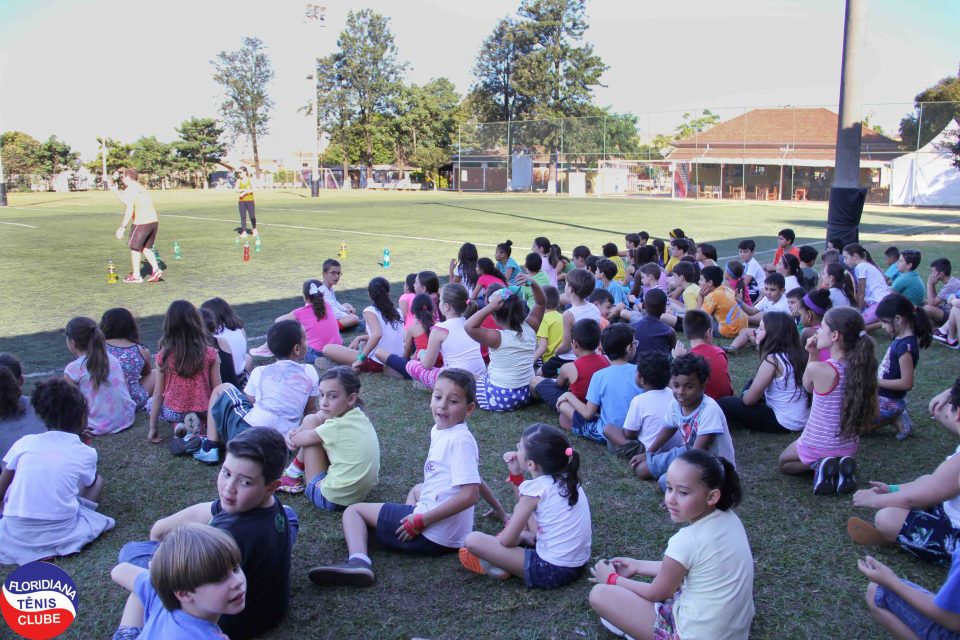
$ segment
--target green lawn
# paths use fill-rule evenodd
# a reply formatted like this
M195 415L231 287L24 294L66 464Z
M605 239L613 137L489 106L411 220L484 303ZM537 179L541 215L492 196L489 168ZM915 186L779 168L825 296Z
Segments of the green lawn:
M123 276L129 268L125 245L113 238L121 208L110 194L12 194L9 208L0 209L0 350L18 354L31 374L60 370L71 358L63 344L62 329L75 314L98 318L109 306L127 306L140 317L146 344L155 348L165 307L174 299L187 298L197 303L218 294L236 306L251 337L263 335L273 318L297 306L302 280L320 275L322 260L335 254L342 239L348 246L340 297L363 307L368 278L382 274L398 285L407 272L431 267L443 277L461 242L471 240L488 256L496 243L512 238L520 262L534 236L545 235L569 252L576 244L622 243L623 233L643 229L660 238L679 225L697 240L715 243L722 257L734 255L740 238L756 237L759 251L773 249L779 228L794 227L799 243L823 242L826 206L613 199L603 200L489 195L333 193L312 200L302 192L257 193L258 216L265 245L246 265L235 245L236 205L233 193L155 192L161 223L158 247L169 266L165 282L155 285L106 284L106 262L112 258ZM528 591L517 579L504 584L466 573L453 557L424 561L373 550L378 582L371 590L319 590L306 581L306 568L344 556L338 516L310 508L302 497L283 498L300 513L302 529L294 554L292 606L287 623L268 637L487 638L608 638L588 608L586 580L553 592ZM756 561L754 638L882 637L869 618L861 596L866 584L854 565L861 552L844 534L846 519L855 512L848 499L813 498L809 481L779 476L774 463L791 438L734 433L746 498L738 511L747 528ZM145 538L153 520L195 502L215 497L215 471L146 443L144 417L128 432L95 441L107 487L100 509L117 520L117 528L62 565L79 584L79 618L65 637L108 638L118 619L125 596L109 580L108 572L123 542ZM593 509L595 558L621 554L658 559L676 528L663 511L655 485L636 482L622 463L609 457L601 447L579 440L574 445L583 454L583 481ZM384 453L381 482L370 500L402 501L409 486L419 481L431 423L427 394L396 380L367 374L362 393L379 433ZM922 355L917 388L909 395L916 436L901 444L888 433L864 439L860 478L905 481L929 471L956 447L955 437L934 426L925 413L926 400L956 377L956 354L936 344ZM932 258L944 255L960 265L955 211L909 211L871 208L864 217L862 239L873 248L894 244L924 251L923 277ZM477 414L470 422L481 448L482 472L501 498L508 499L500 453L513 448L525 424L553 420L553 413L538 405L510 415ZM935 589L947 573L895 551L876 550L900 575ZM735 386L739 388L754 372L757 358L744 352L730 362ZM392 266L386 270L378 265L385 246L391 250ZM182 246L183 260L173 260L173 240ZM495 530L478 516L477 528Z

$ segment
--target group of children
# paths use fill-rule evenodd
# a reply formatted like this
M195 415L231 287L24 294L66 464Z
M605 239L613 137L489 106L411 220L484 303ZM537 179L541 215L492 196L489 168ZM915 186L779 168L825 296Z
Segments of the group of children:
M512 241L498 244L493 259L479 256L475 244L463 244L443 287L435 271L410 274L395 305L386 279L372 278L366 290L371 303L360 312L335 298L342 265L325 260L321 278L302 283L303 305L276 319L255 354L275 361L253 369L243 322L226 301L215 297L198 307L182 299L169 304L155 357L141 342L136 320L127 309L110 309L98 322L76 317L66 327L67 348L75 357L61 379L39 382L29 400L21 396L22 370L16 358L0 353L0 443L5 447L0 489L7 496L0 524L0 562L18 563L75 552L115 524L96 509L103 485L91 439L131 427L137 411L148 412L148 440L161 442L161 421L171 425L170 452L220 466L217 497L156 522L147 541L124 546L113 580L131 592L116 637L250 637L278 624L288 608L290 555L300 526L295 511L281 503L276 492L303 493L317 509L341 513L348 555L342 563L314 567L307 575L318 585L370 586L375 581L368 531L382 546L421 556L457 552L463 568L502 580L516 575L530 587L554 588L576 581L590 562L592 531L589 501L580 482L580 457L569 436L603 444L643 479L658 481L672 521L689 524L670 540L662 563L616 558L593 565L590 603L610 630L636 638L746 638L753 618L753 562L745 530L732 509L742 499L731 428L800 435L779 457L783 474L812 474L815 495L853 493L860 435L893 423L901 440L912 432L905 397L914 384L920 350L935 338L956 348L960 285L945 257L934 261L925 287L916 274L920 252L899 251L890 285L863 246L831 240L817 272L815 248L794 246L794 232L782 229L773 262L760 265L752 239L739 243L739 258L720 267L716 249L674 229L668 246L644 233L626 235L626 251L608 242L599 257L579 245L569 259L546 238L535 238L522 268L512 257ZM403 504L363 502L378 483L381 451L376 429L361 398L359 372L384 373L429 391L433 421L422 483L410 489ZM854 505L880 507L875 525L851 518L850 535L864 545L897 542L913 553L946 562L955 538L920 542L908 532L931 522L951 528L959 491L957 462L948 465L955 489L938 491L929 511L885 514L894 484L855 493ZM510 518L479 473L479 449L466 421L477 409L509 413L539 400L556 410L556 425L532 423L504 459L517 499ZM748 343L760 351L757 371L742 395L734 395L727 358ZM482 497L506 526L496 537L473 531L474 506ZM899 591L869 557L861 568L879 587L874 612ZM944 425L957 425L960 383L930 409ZM869 331L879 326L893 339L879 366ZM340 331L360 331L346 346ZM717 335L733 341L724 349L713 343ZM930 319L944 324L935 334Z

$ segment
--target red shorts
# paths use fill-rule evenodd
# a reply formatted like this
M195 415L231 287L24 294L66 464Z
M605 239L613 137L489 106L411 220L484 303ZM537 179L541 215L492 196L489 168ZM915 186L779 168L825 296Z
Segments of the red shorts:
M134 224L131 231L128 243L128 247L134 251L141 251L145 248L151 248L153 247L158 228L158 223L154 222L140 225Z
M374 373L382 373L384 369L383 365L367 357L361 364L358 368L359 372Z

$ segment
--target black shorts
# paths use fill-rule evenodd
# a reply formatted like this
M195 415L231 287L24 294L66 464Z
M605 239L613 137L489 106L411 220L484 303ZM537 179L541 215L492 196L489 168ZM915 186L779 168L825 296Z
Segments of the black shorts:
M128 247L134 251L141 251L145 248L152 248L155 240L158 228L158 222L155 222L141 225L134 224L131 231L128 243Z

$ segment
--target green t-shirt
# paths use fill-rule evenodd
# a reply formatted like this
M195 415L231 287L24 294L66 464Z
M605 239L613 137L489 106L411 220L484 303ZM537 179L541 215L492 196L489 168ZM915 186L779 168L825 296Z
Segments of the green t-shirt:
M378 437L372 423L360 409L355 408L338 418L332 418L315 428L316 432L322 440L331 465L321 487L321 493L329 501L342 506L347 506L362 501L377 483L380 465L380 453Z
M926 300L926 288L925 284L916 271L906 271L898 274L892 281L892 289L908 298L916 307L924 304Z
M524 300L528 307L532 308L533 304L533 298L532 287L528 285L523 285L520 290L520 294L523 296ZM550 280L546 273L540 271L530 277L539 284L541 288L547 286L551 286Z

